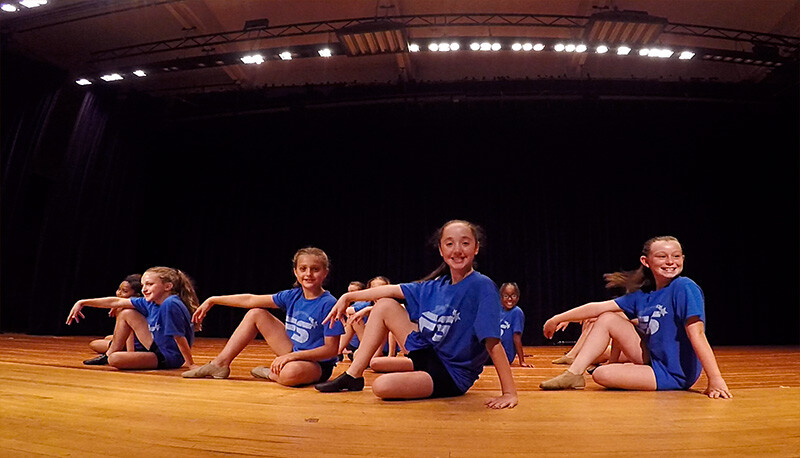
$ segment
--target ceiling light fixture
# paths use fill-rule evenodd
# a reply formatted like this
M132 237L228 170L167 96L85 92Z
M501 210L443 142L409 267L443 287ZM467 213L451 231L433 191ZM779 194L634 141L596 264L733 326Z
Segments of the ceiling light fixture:
M367 22L343 28L336 31L337 38L344 46L348 56L359 56L402 52L406 50L407 42L406 34L404 25L396 22L383 20L379 21Z

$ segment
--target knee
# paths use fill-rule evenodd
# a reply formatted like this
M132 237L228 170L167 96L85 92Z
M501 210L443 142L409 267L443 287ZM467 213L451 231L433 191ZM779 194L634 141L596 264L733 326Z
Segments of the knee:
M116 317L120 320L127 321L133 318L143 317L137 310L133 309L122 309L117 313Z
M265 316L265 314L269 314L268 310L261 308L252 308L247 311L242 321L256 321Z
M604 312L598 316L593 324L595 326L607 327L616 323L620 322L621 318L617 313L613 312Z
M392 384L389 377L379 376L373 382L371 387L374 395L380 398L385 399L390 398L394 392L392 388Z
M593 371L591 375L594 382L602 386L608 386L610 382L609 375L608 367L600 366Z
M281 384L287 386L297 386L307 384L314 380L318 380L321 375L321 371L319 369L317 374L311 374L304 366L292 364L286 364L281 370L277 381Z
M117 368L122 368L123 364L123 358L120 352L116 352L109 355L108 356L108 365Z

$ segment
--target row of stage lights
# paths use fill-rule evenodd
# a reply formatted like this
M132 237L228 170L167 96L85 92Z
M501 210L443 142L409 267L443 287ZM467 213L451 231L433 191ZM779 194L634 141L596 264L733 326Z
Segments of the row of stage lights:
M542 43L520 42L514 42L509 48L514 52L539 52L549 50L560 53L579 53L611 54L626 56L634 52L632 48L624 45L613 48L605 45L599 45L590 50L587 45L579 43L556 43L548 46ZM677 52L667 48L642 48L635 52L640 56L661 59L671 59ZM708 60L774 66L780 66L776 63L737 57L707 55L703 57ZM428 43L427 50L431 52L456 52L461 50L461 45L456 41L441 41ZM469 50L479 52L497 52L503 50L503 45L498 42L483 41L470 43ZM259 65L270 59L259 53L254 53L238 58L244 64ZM107 83L124 79L124 73L109 73L99 78ZM677 59L682 60L692 60L695 56L694 51L685 50L677 53ZM291 60L299 55L286 50L276 54L280 60ZM334 56L334 50L327 48L317 50L317 55L323 58L328 58ZM408 46L408 52L415 53L423 51L419 44L411 42ZM140 78L148 75L143 69L132 71L130 75ZM90 85L94 82L87 78L81 78L75 81L77 85ZM218 60L216 65L226 65L231 63ZM162 69L168 71L178 70L177 66Z
M0 3L0 11L7 13L14 13L20 11L23 7L27 9L31 9L39 7L47 4L49 2L46 0L21 0L14 3L8 2Z

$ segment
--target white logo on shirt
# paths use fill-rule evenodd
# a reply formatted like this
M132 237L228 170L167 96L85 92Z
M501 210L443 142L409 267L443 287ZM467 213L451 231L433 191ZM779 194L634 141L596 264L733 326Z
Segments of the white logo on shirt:
M290 337L291 340L301 344L306 342L309 338L308 330L315 328L319 324L313 318L309 318L309 322L306 322L287 316L285 327L286 331L294 332Z
M505 331L505 330L510 329L511 325L508 321L504 320L500 323L501 337L502 337Z
M653 319L662 317L667 316L668 312L664 306L659 304L660 305L656 305L656 310L652 312L649 316L639 316L639 328L644 332L649 335L653 335L658 331L660 326L658 321Z
M423 312L418 321L420 331L427 330L433 332L432 341L437 342L442 340L448 333L453 323L461 319L458 311L454 310L450 315L439 316L429 311Z

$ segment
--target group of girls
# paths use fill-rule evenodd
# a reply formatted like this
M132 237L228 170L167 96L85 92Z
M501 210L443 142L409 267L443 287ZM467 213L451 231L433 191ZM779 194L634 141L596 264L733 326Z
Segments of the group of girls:
M123 369L187 368L184 378L228 378L232 361L260 333L276 355L269 367L253 367L251 375L287 386L313 385L320 392L362 391L364 384L363 372L368 368L381 374L372 381L372 393L383 399L414 399L459 396L467 392L490 361L500 381L501 395L485 401L488 408L512 408L519 402L510 365L516 355L521 366L526 366L521 341L524 317L518 306L519 288L514 282L500 286L473 268L483 237L481 228L467 221L453 220L444 224L432 238L443 261L435 271L415 283L390 284L387 279L363 289L352 288L337 299L322 287L331 265L324 251L311 247L298 250L293 259L294 287L274 294L211 296L200 305L190 279L180 270L163 267L149 268L141 277L141 297L118 292L117 297L78 300L68 314L67 325L83 317L83 306L109 308L116 319L114 333L107 344L98 344L101 362ZM704 369L709 379L708 397L731 397L704 333L703 293L690 279L680 276L684 259L679 242L670 236L648 240L640 259L642 269L612 274L606 278L632 292L612 301L589 303L550 318L542 328L548 338L571 322L595 318L592 329L569 368L561 375L540 385L541 389L571 389L584 387L584 373L614 339L630 362L608 362L591 373L596 383L607 387L644 390L689 389ZM203 366L195 365L190 352L195 330L215 304L249 309L219 354ZM334 379L330 379L344 345L347 326L360 329L359 344L348 368ZM381 350L392 335L406 358L383 357ZM286 311L285 324L268 311L271 307ZM353 305L367 304L369 317L363 324L364 313L355 312ZM123 351L131 334L137 338L136 347Z

